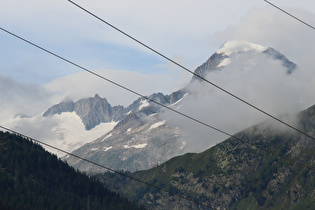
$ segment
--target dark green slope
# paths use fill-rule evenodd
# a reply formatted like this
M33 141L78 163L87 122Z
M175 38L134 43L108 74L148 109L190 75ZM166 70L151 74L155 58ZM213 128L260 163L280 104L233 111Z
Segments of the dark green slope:
M202 153L196 154L187 154L173 159L151 170L141 171L131 174L133 176L171 191L186 196L213 208L228 209L315 209L315 141L300 134L281 127L277 123L265 122L240 132L235 135L253 144L284 157L289 158L298 163L296 164L254 147L231 138ZM111 174L104 174L98 176L105 185L152 209L203 209L203 207L176 197L122 178ZM315 105L299 114L294 124L310 135L315 136ZM312 168L305 168L299 164L305 164Z
M40 209L40 210L47 209L63 209L67 210L74 209L139 209L139 207L107 189L96 179L92 179L83 174L76 171L63 162L55 156L47 152L40 146L24 138L8 133L0 132L0 209L16 209L20 210Z

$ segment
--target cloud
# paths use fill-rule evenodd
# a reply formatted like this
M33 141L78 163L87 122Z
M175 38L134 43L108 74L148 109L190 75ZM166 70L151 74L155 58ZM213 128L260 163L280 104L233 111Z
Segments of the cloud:
M272 46L283 52L294 61L289 50L285 50L284 38L282 36L282 46L274 45L278 42L265 42L273 35L267 36L268 28L272 34L284 25L276 25L272 28L268 25L265 32L262 26L259 30L253 27L268 19L269 23L273 23L272 18L280 16L294 22L273 8L268 7L276 16L254 10L248 15L251 17L258 16L254 19L245 17L252 8L260 8L267 5L263 2L256 2L249 0L243 0L239 2L226 0L220 1L201 0L197 2L185 1L151 1L139 0L131 2L127 0L121 0L109 2L80 0L76 2L113 24L192 70L203 62L219 47L226 41L232 39L243 39L268 46ZM37 0L32 0L27 2L19 0L4 0L0 9L0 18L4 20L2 26L73 61L92 69L100 68L113 69L121 69L134 71L155 73L164 70L156 67L160 64L165 65L166 61L128 38L80 10L67 1L58 0L51 2L45 2ZM24 79L42 84L52 80L76 72L72 68L44 53L25 45L11 37L10 45L7 45L9 38L1 34L1 46L7 46L1 54L0 60L7 75L14 76L20 75ZM169 66L178 72L183 71L173 65ZM260 40L249 37L260 35ZM290 33L295 33L300 30L291 29ZM219 30L224 32L216 35ZM237 26L241 20L242 26ZM224 30L228 27L232 30ZM37 77L27 76L31 74ZM311 20L304 15L307 20Z
M32 84L18 82L11 78L2 76L0 74L0 87L1 91L0 104L0 110L1 108L0 116L1 122L2 122L13 117L17 114L26 114L31 116L36 114L42 111L48 106L51 95L50 93L44 90L41 86Z
M220 71L212 72L208 73L207 79L252 104L274 116L282 116L286 114L293 114L307 107L307 105L315 102L312 96L312 90L314 90L314 83L305 83L308 76L304 75L303 69L298 69L288 76L287 69L278 61L272 59L265 54L259 54L251 52L231 56L231 63ZM204 82L195 81L188 87L193 94L187 96L183 99L180 107L178 110L207 124L228 133L232 135L246 128L271 118L263 114ZM183 118L167 111L163 116L169 123L182 127L184 131L183 136L183 140L189 149L185 152L200 152L230 137L207 127ZM294 123L294 120L290 120L289 124ZM314 72L311 77L314 78L315 74Z
M304 106L301 108L306 108L315 103L312 94L314 87L314 68L315 52L314 31L308 27L290 17L271 7L266 7L252 10L248 15L244 16L239 25L230 27L223 31L217 33L211 38L218 41L233 40L245 40L260 44L268 47L272 47L286 56L290 60L297 64L299 69L296 73L294 82L297 84L296 91L299 91L299 96L296 96L296 101L302 101ZM307 22L314 25L315 13L305 9L287 8L283 7L295 15ZM315 3L313 2L309 2L309 6Z
M230 0L214 1L202 0L197 2L182 0L168 1L164 0L160 1L151 1L139 0L131 2L126 0L119 0L111 3L99 2L96 4L90 1L82 0L77 2L100 17L135 37L136 38L170 57L181 57L185 65L191 68L195 68L216 48L218 44L209 43L205 38L216 31L225 29L229 25L237 24L240 17L246 14L252 8L258 4L248 0L242 0L242 7L238 7L239 2L229 1ZM105 41L131 47L148 53L149 51L128 38L114 31L114 33L94 33L94 39ZM107 25L100 23L99 31L110 28ZM79 10L78 14L85 14ZM96 19L90 17L91 21Z
M82 11L66 1L58 0L51 2L45 2L37 0L32 0L27 2L19 0L4 0L0 9L0 18L4 20L1 26L75 62L80 61L80 64L94 69L99 68L122 69L142 72L146 71L161 70L153 68L158 64L165 64L164 60L143 47ZM189 1L149 1L139 0L131 2L126 0L122 0L109 2L80 0L76 2L86 7L96 14L168 56L193 69L199 65L215 48L207 44L206 37L217 30L223 30L226 26L237 22L240 16L245 14L247 10L253 6L250 0L243 0L245 6L235 9L237 3L226 0L222 1L210 1L202 0L197 3ZM10 44L1 55L9 53L11 57L0 60L6 68L2 71L7 71L10 76L20 74L31 80L25 72L40 75L37 82L42 84L43 82L73 73L56 60L48 61L51 57L24 44L12 37L8 38L5 33L1 33L2 46L6 45L7 39L11 40ZM12 67L15 63L24 64L25 68L12 71ZM41 66L34 67L34 63L41 62ZM227 2L232 7L226 7ZM39 73L45 72L45 77Z
M279 64L260 61L261 66L257 70L265 66L264 71L252 72L228 71L210 75L210 80L215 82L277 114L298 110L314 103L312 94L315 84L314 74L315 46L313 31L273 8L250 0L234 1L227 0L219 1L204 0L196 2L186 1L132 1L123 0L108 2L81 0L77 2L139 39L193 70L204 61L227 40L245 40L275 48L297 64L299 68L292 79L271 71ZM3 23L2 27L9 29L73 61L92 69L101 69L97 72L145 95L155 92L169 93L184 86L192 76L166 62L147 50L74 7L69 2L59 0L48 2L36 0L27 1L15 0L4 0L0 9L0 17ZM74 100L84 97L89 97L97 93L102 97L106 97L112 105L128 105L137 97L119 88L114 87L99 79L82 72L49 56L11 39L1 33L1 88L0 108L7 111L0 113L1 119L9 118L18 112L22 112L33 115L68 97ZM232 133L264 118L238 104L232 99L207 86L196 84L191 87L201 91L197 96L185 98L186 108L182 110L215 126L221 127ZM207 137L198 142L189 142L200 148L205 142L209 145L214 144L225 137L198 126L182 123L186 129L188 139L198 139L196 135ZM315 18L313 11L299 9L291 9L295 14L311 23ZM243 63L239 62L233 68L240 69ZM9 75L13 78L19 77L17 81L2 75ZM121 69L116 71L107 69Z
M271 7L265 7L263 8L255 9L249 12L249 14L243 17L238 25L234 26L231 26L225 30L218 32L210 39L214 39L218 42L224 42L227 40L244 40L263 45L273 47L285 55L291 60L300 66L313 65L313 61L315 58L315 51L314 32L313 30L276 9ZM315 11L311 12L304 9L296 9L290 8L289 11L293 14L314 25Z
M140 97L122 88L112 84L109 82L87 73L86 71L59 78L45 85L46 90L55 94L52 99L56 102L68 97L75 101L81 98L94 96L96 93L105 98L113 105L121 105L128 106L135 100ZM161 92L167 94L177 90L187 84L189 80L185 76L177 78L177 80L164 74L144 74L137 72L133 72L122 70L117 70L103 69L94 71L100 75L126 87L143 95L149 95L153 93Z
M93 97L96 93L105 98L113 105L121 105L128 106L135 100L140 97L97 77L85 72L78 72L54 80L48 83L41 85L31 83L21 82L12 78L0 75L0 87L1 91L0 104L0 108L5 111L0 112L0 119L3 122L12 118L18 114L24 114L33 116L45 111L51 106L64 100L69 99L76 101L82 98ZM189 81L185 74L177 75L177 78L168 76L168 74L146 74L123 70L117 70L104 69L93 71L132 90L144 95L149 95L153 93L160 92L167 94L177 90L186 85ZM169 74L173 74L172 69L168 69Z

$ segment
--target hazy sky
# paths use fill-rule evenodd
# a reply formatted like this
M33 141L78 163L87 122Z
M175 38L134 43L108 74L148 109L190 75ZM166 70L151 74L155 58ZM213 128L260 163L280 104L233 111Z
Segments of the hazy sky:
M168 1L164 0L154 1L137 0L133 1L124 0L106 1L94 0L81 0L76 2L104 19L185 66L193 70L207 60L226 40L245 40L272 47L284 54L295 63L308 69L314 64L315 56L315 31L301 24L267 4L262 0L222 0L218 1L210 0L200 0L196 1L178 0ZM190 80L191 75L156 55L92 17L88 15L65 0L44 1L36 0L0 0L0 26L75 62L87 68L127 86L145 95L155 92L169 93L182 87ZM93 96L97 93L102 97L106 97L112 105L128 105L137 97L88 74L1 31L0 32L0 107L2 111L0 115L1 119L9 118L18 111L32 115L44 111L50 106L68 97L74 100L84 97ZM315 2L311 0L274 0L272 2L291 12L311 24L315 25Z

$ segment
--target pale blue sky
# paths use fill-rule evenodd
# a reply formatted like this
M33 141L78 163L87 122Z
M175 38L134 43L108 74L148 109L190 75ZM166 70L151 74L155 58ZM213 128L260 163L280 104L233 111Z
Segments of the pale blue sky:
M236 1L227 0L219 1L146 1L142 0L134 1L119 0L114 2L80 0L76 2L91 10L96 14L151 46L193 70L203 62L227 40L214 39L213 35L219 31L223 31L238 24L245 15L252 9L270 6L263 1L242 0ZM57 0L53 2L34 0L29 1L15 0L1 0L0 19L1 26L57 53L83 65L91 69L102 68L137 71L148 74L158 71L166 73L165 69L166 61L162 59L80 10L65 0ZM16 78L18 74L24 80L41 84L45 83L53 79L72 73L72 70L68 70L67 64L57 61L49 56L6 34L1 31L0 38L1 50L0 54L1 64L1 73ZM315 3L310 0L299 1L287 0L278 0L273 2L285 8L297 7L315 11Z

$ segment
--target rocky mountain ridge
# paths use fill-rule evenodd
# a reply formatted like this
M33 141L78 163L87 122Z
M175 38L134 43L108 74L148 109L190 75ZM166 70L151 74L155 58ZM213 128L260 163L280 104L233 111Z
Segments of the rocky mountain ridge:
M121 119L112 131L105 134L96 140L86 144L73 152L78 155L91 159L96 160L105 165L118 170L127 170L132 171L148 169L162 163L171 158L185 153L189 150L186 139L182 136L185 131L182 127L176 125L165 120L165 109L159 106L151 101L140 98L129 106L123 109ZM295 70L296 65L287 59L287 58L271 48L267 48L246 42L240 44L233 42L228 42L221 48L225 50L219 50L215 53L202 65L195 70L196 74L205 77L212 72L221 71L232 62L235 57L243 56L247 57L247 53L252 57L261 53L271 60L275 60L285 67L286 74L290 74ZM185 96L189 96L193 98L195 93L190 91L190 87L193 83L200 82L200 78L194 76L190 84L185 88L166 96L160 93L150 95L149 98L162 104L176 109L181 106ZM67 162L78 169L85 171L99 171L100 169L83 162L70 157L66 157ZM209 147L208 145L202 145L203 150Z
M97 93L93 98L89 98L81 99L76 102L70 101L64 101L58 104L53 106L43 113L43 117L48 117L56 114L60 114L64 112L74 112L80 117L82 121L85 126L86 130L89 130L102 123L121 120L122 116L124 113L124 106L116 106L112 107L105 98L100 98Z
M97 139L72 152L82 156L96 160L101 163L105 164L109 167L117 169L124 169L132 171L143 169L157 165L169 159L175 155L183 153L184 143L180 141L179 129L174 126L166 124L167 123L158 116L162 108L154 103L143 99L139 99L125 109L129 111L122 120L117 123L113 130L109 132ZM159 92L148 97L165 105L171 106L177 103L178 96L182 97L183 91L178 91L169 96L165 96ZM68 156L67 155L66 161L73 166L85 171L97 171L104 170L99 168ZM175 102L170 104L170 102Z
M97 160L102 164L110 166L115 169L135 171L150 168L162 163L171 158L189 152L200 152L222 141L225 137L218 138L214 131L204 131L196 128L197 124L187 124L187 120L166 109L167 106L177 111L182 112L208 123L224 128L225 124L219 124L215 121L221 118L222 114L229 116L233 114L234 106L229 107L230 101L214 97L217 93L213 91L213 87L207 85L194 75L191 82L185 87L168 95L161 93L155 93L143 98L139 98L127 107L111 105L106 98L102 98L97 94L93 97L81 99L75 102L67 100L53 106L43 113L27 118L20 115L7 123L8 127L15 128L21 132L34 133L46 142L68 151L74 151L77 155ZM285 87L286 82L281 79L293 77L296 66L283 55L272 49L248 42L242 42L228 41L202 65L196 69L195 73L211 81L219 75L224 76L218 84L229 87L233 90L238 83L242 85L238 90L251 90L244 95L256 95L255 90L266 90L264 82L258 88L256 80L248 79L249 75L258 75L257 82L262 81L261 75L269 81L271 77L280 87ZM249 116L239 115L232 118L243 118L247 124L226 120L233 132L236 132L250 126L252 113L245 113ZM82 171L97 171L97 169L69 157L66 161ZM151 99L163 105L162 107L151 101ZM235 109L234 113L242 113ZM261 99L256 102L261 105ZM271 88L271 93L276 92ZM211 136L210 142L207 136ZM271 104L267 101L267 105Z
M129 113L135 113L143 109L142 112L146 112L147 115L158 112L162 108L158 106L150 106L150 109L146 108L151 101L144 100L140 98L127 107L126 108L120 105L116 106L111 106L108 102L106 98L101 98L97 93L94 97L81 99L76 102L70 101L63 101L53 106L43 113L42 117L47 117L55 115L59 115L65 112L74 112L80 117L82 121L85 126L86 130L90 130L101 123L112 122L112 121L119 122L125 118ZM147 97L148 98L164 105L168 105L174 103L182 98L183 94L185 94L185 90L179 90L169 95L165 95L161 93L155 93Z

